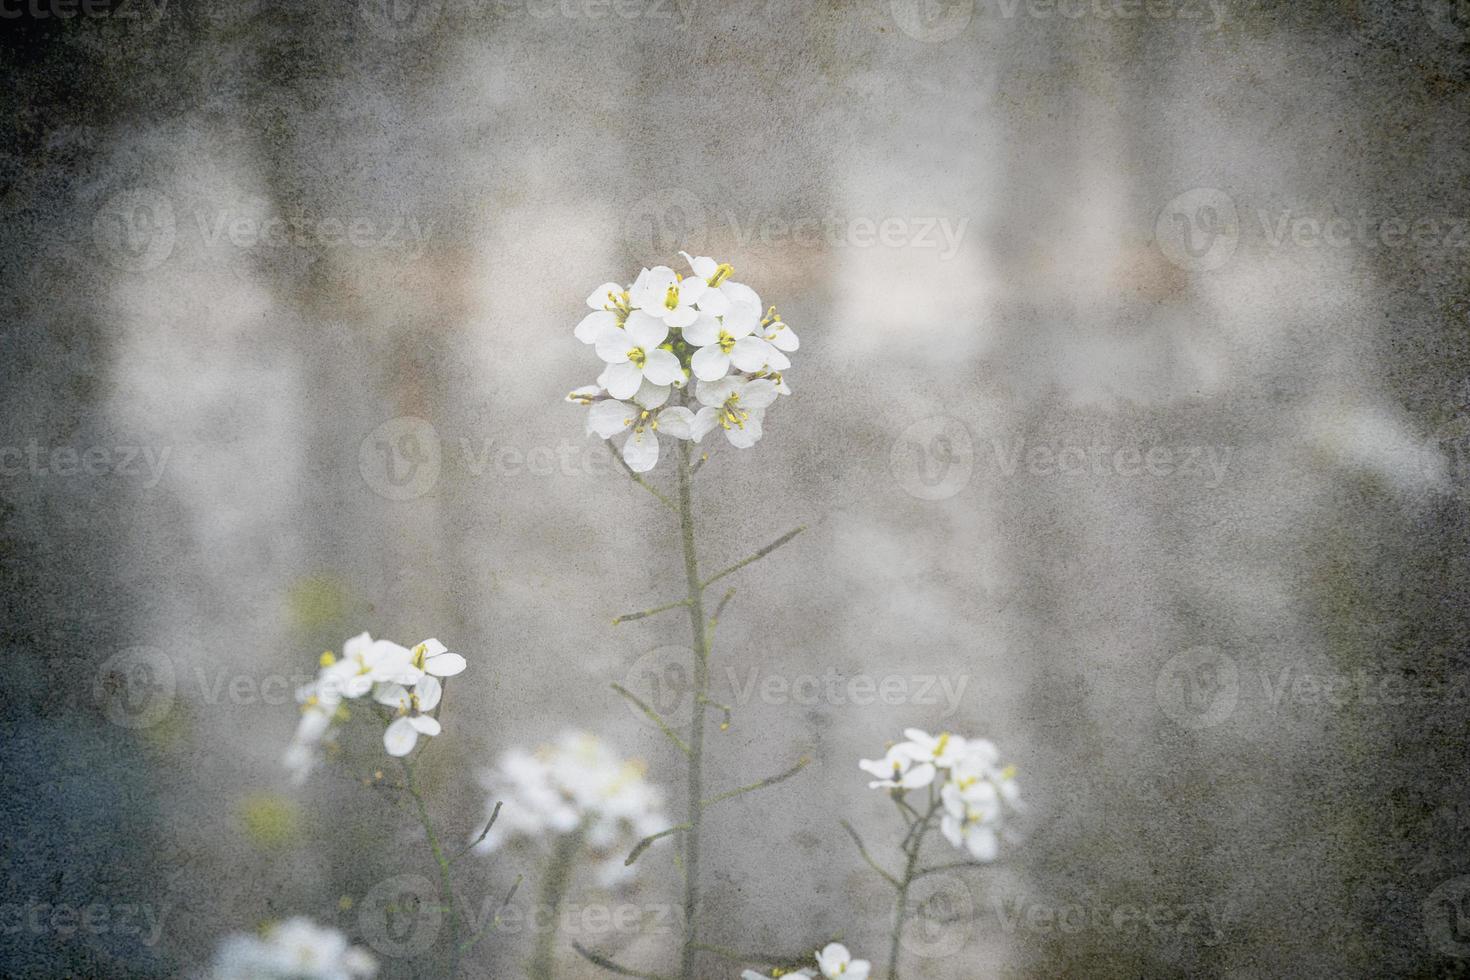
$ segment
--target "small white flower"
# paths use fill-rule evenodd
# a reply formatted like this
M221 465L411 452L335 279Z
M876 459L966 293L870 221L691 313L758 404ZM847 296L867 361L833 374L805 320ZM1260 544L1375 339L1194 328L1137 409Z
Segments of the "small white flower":
M686 252L680 252L696 276L703 280L708 288L700 297L697 304L700 310L718 316L724 316L732 304L745 301L756 309L761 309L760 299L754 290L729 278L735 271L729 263L718 263L713 258L706 256L693 257Z
M296 917L271 927L261 936L238 934L222 942L207 976L208 980L353 980L373 977L377 971L377 963L368 951L360 947L350 946L345 936L336 929L320 926L305 917Z
M789 366L789 361L769 342L754 333L761 328L759 309L743 302L733 304L722 319L704 312L682 332L686 342L699 348L691 359L692 370L701 381L713 381L725 377L732 365L742 372L756 372L771 367L779 369Z
M867 980L871 969L869 961L852 959L847 947L839 943L830 943L817 954L819 968L823 976L829 980L840 978L844 980Z
M586 303L594 312L584 317L573 331L576 338L586 344L594 344L602 329L609 326L618 327L626 316L628 308L628 293L618 283L608 282L599 287L588 296Z
M668 267L658 266L641 273L630 292L631 305L636 310L658 319L669 328L683 328L694 322L696 317L695 305L708 290L707 282L694 276L685 280Z
M799 347L799 339L793 330L780 319L779 315L775 313L773 307L770 318L762 319L755 332L757 336L765 340L778 350L787 353L795 352Z
M717 427L723 429L729 442L738 448L750 448L762 437L764 411L777 397L775 384L768 379L748 380L733 375L711 382L700 382L696 388L696 398L703 406L695 416L692 426L692 437L697 442Z
M411 662L413 667L435 677L446 677L455 676L464 671L468 665L465 658L458 654L450 652L438 639L430 638L414 646L411 651Z
M946 732L936 736L931 736L922 730L911 728L905 729L904 734L908 741L900 743L899 747L906 751L917 762L929 762L941 768L948 768L966 754L967 744L965 739Z
M596 339L596 349L599 356L607 365L598 381L615 399L628 399L636 393L645 380L654 385L670 385L683 382L685 377L678 358L673 352L660 347L667 337L669 328L661 320L640 311L633 311L628 317L624 327L603 326Z
M346 641L341 659L327 665L320 678L323 687L334 685L341 697L356 698L368 693L375 683L386 682L412 683L415 678L409 651L400 645L384 640L374 640L365 632Z
M941 792L945 812L941 822L941 832L953 846L966 850L977 861L988 862L994 860L998 852L998 832L1001 813L999 794L989 781L980 781L964 791L952 783L945 786Z
M932 763L916 763L909 751L903 745L894 745L881 760L859 760L859 768L879 778L869 782L869 788L896 788L907 789L918 788L932 784L937 770Z
M397 709L399 716L389 724L384 733L384 743L387 753L396 757L406 756L413 750L420 734L431 737L441 733L441 723L427 713L437 707L442 697L442 685L436 677L425 674L411 690L399 684L381 684L374 692L374 698L377 702Z
M624 460L635 473L648 472L658 463L660 446L657 434L661 431L673 438L691 439L694 414L689 409L679 406L671 406L653 411L640 405L613 400L604 400L593 405L589 411L587 423L588 431L606 439L633 428L621 450Z

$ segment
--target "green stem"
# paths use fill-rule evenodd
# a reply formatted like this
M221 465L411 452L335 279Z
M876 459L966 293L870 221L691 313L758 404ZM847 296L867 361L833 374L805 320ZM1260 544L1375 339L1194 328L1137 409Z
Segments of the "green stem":
M684 915L685 928L680 975L683 980L694 980L694 963L698 938L700 833L702 820L703 798L702 762L708 690L708 653L706 625L703 607L703 587L700 581L695 546L695 529L690 488L688 443L680 440L677 490L693 645L695 682L692 724L689 741L688 796L688 829L685 834L685 882Z
M450 931L449 957L451 978L457 977L460 957L459 924L454 898L453 884L449 861L432 826L425 802L417 786L413 764L405 757L400 760L405 774L405 785L414 803L419 820L423 827L435 861L439 869L443 904L448 916Z
M552 980L555 976L556 941L559 929L561 908L583 840L583 830L578 830L559 836L543 881L536 913L548 915L547 921L539 928L533 960L529 969L530 980Z
M908 910L908 896L910 887L918 876L918 864L922 844L930 822L942 804L933 797L932 786L930 807L913 830L905 846L907 857L904 875L898 883L898 891L895 908L894 925L890 948L887 980L899 980L898 968L902 933Z

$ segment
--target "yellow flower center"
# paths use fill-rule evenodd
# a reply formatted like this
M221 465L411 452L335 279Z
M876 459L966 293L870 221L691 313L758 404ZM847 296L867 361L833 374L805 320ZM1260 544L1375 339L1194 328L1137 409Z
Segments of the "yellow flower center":
M628 360L637 367L642 368L646 362L646 355L641 347L634 347L628 351Z
M732 426L743 429L750 414L748 410L742 409L736 404L740 398L738 391L729 397L721 408L720 417L720 423L724 429L729 430Z
M412 655L412 663L416 668L423 669L425 665L426 649L426 643L420 643L413 648Z
M322 653L319 659L319 665L322 667L330 667L336 662L336 658L332 652L328 651Z
M943 754L946 750L951 737L950 733L945 732L939 735L933 754L937 757Z
M677 309L679 305L679 290L677 284L672 284L668 287L664 304L669 311L673 311Z
M727 263L721 263L707 282L710 287L717 287L732 275L734 271L733 267Z
M735 345L736 340L733 336L722 330L719 335L717 343L723 354L729 354Z

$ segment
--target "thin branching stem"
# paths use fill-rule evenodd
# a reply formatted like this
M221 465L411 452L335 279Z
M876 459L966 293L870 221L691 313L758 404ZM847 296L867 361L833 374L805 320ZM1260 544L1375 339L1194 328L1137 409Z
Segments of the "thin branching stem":
M608 958L592 951L574 942L573 947L576 951L590 962L603 969L618 975L646 980L675 980L665 975L648 972L642 972L623 966Z
M726 568L700 584L700 589L704 588L768 555L793 539L805 530L805 526L800 526L783 535L770 544L764 547L752 555Z
M646 481L629 467L627 463L618 452L610 440L604 440L605 444L610 452L633 482L640 486L654 496L666 507L673 512L678 513L678 509L672 501L663 493Z
M427 807L416 783L414 765L406 756L400 759L405 777L405 786L414 803L419 820L423 827L435 861L439 870L443 903L447 912L450 930L449 942L450 976L457 976L460 951L458 914L455 904L453 883L449 860L446 856L428 814Z
M917 878L918 863L925 835L934 816L942 805L931 784L929 795L929 806L927 811L913 827L905 843L906 863L904 875L898 882L898 892L896 901L887 975L887 980L899 980L898 968L902 934L908 911L908 898L910 887Z
M524 875L518 875L497 910L479 930L460 945L461 954L472 949L486 934L499 928L501 914L510 903L524 879Z
M690 747L665 721L654 709L620 684L612 683L612 689L630 701L657 725L660 729L687 757L690 753Z
M852 825L844 819L839 822L852 838L865 862L895 889L899 888L900 884L897 878L880 866L870 854L860 836Z
M459 860L469 853L488 836L495 823L502 808L502 801L497 801L485 826L478 836L468 845L450 859L451 863Z
M694 701L689 743L689 760L687 786L688 824L684 839L685 888L684 905L684 934L680 973L681 980L694 980L695 944L698 940L700 887L699 867L702 817L703 774L702 770L709 673L709 652L703 601L704 586L699 577L689 467L689 444L680 440L678 445L677 484L681 537L688 593L688 603L694 651Z
M689 600L685 598L641 611L622 615L614 618L612 622L615 626L625 622L633 621L649 617L669 610L688 605Z
M701 809L706 809L720 802L748 793L767 788L783 781L795 775L811 763L811 759L803 756L795 765L786 771L751 784L728 791L709 798L701 802Z

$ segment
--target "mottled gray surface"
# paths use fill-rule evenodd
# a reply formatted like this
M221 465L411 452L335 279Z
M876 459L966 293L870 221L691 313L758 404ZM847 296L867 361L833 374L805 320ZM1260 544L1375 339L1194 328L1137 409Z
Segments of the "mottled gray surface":
M885 959L890 896L836 825L849 817L883 859L896 862L897 820L854 765L908 725L988 735L1017 763L1030 808L1027 839L993 869L935 883L972 921L922 926L908 949L906 977L1456 975L1468 958L1464 699L1435 685L1465 680L1466 370L1470 20L1462 3L917 0L781 3L770 0L452 0L134 5L135 18L79 14L40 0L6 20L5 297L0 497L6 633L4 903L153 908L158 930L0 928L5 974L172 975L198 968L224 933L299 912L359 932L355 903L391 874L426 870L425 846L380 794L324 775L294 791L277 764L296 714L278 695L351 632L442 639L469 657L424 763L436 817L457 842L481 819L473 773L504 749L583 726L646 758L679 807L678 755L610 690L674 665L688 627L675 616L609 626L612 616L678 596L682 571L670 515L608 465L563 392L594 377L595 358L570 336L588 289L689 248L728 260L802 335L791 385L755 451L718 453L697 478L702 560L719 568L800 523L808 532L742 575L717 639L714 698L736 704L732 729L711 735L710 786L723 789L813 757L798 779L714 812L706 860L710 941L743 949L800 950L839 935L862 956ZM907 694L884 706L758 693L803 679L901 678ZM646 969L669 970L672 935L589 930L579 937ZM672 847L655 846L631 903L657 920L679 891ZM521 933L481 946L465 976L516 977L527 946ZM522 868L512 857L468 872L471 902L494 903ZM406 432L439 449L437 470L408 471ZM279 216L298 222L286 240L259 242L252 223ZM929 677L958 693L955 705L917 703ZM166 687L129 688L125 665L146 665ZM93 471L70 472L66 451L96 448ZM566 977L604 975L568 956Z

